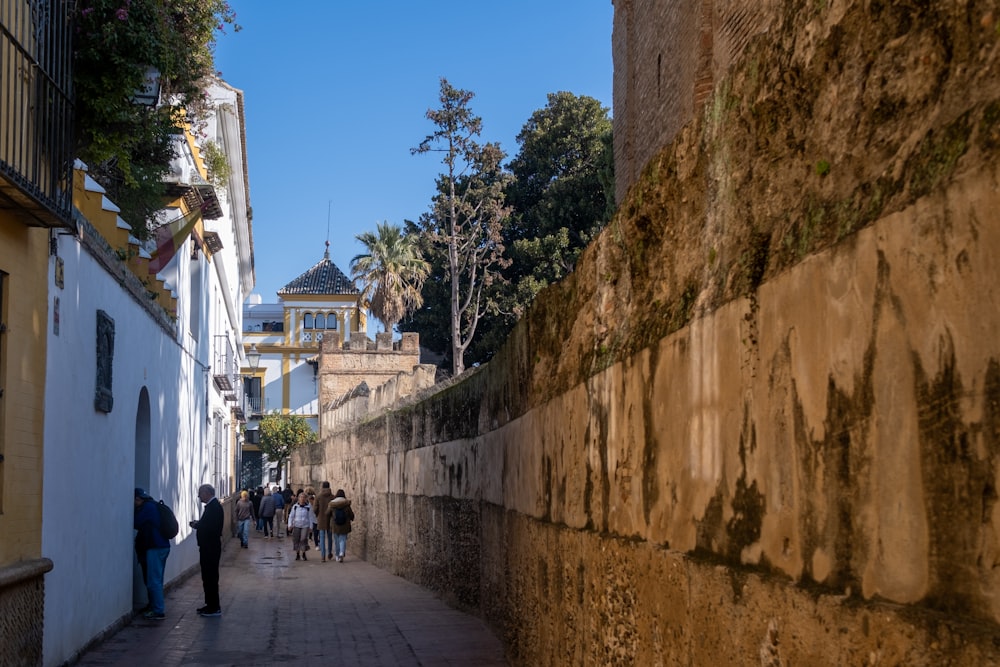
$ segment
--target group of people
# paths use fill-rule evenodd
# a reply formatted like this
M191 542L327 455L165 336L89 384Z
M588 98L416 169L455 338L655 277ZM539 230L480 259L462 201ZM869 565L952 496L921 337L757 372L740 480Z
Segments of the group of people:
M329 482L323 481L320 493L316 495L311 487L293 494L290 488L259 488L252 495L246 490L242 491L233 511L242 548L248 548L250 524L256 522L257 530L270 540L274 534L275 520L292 538L297 560L307 560L310 539L319 548L322 562L343 561L346 555L347 538L355 515L343 489L333 494ZM134 528L136 532L135 549L149 597L149 603L142 616L150 620L165 619L163 576L171 542L162 535L160 510L155 500L142 488L135 488ZM224 511L211 485L205 484L198 489L198 499L204 506L200 519L189 523L196 533L205 599L205 605L196 610L200 616L222 616L219 595L219 564L221 558Z
M333 492L329 481L324 481L318 495L311 486L293 493L290 487L273 489L260 487L252 493L244 489L234 510L242 548L248 548L251 523L256 522L256 530L263 533L265 539L282 536L274 533L274 525L276 516L279 528L284 526L286 534L291 536L297 560L308 560L306 552L310 550L310 542L320 550L321 562L337 561L342 563L346 555L347 536L351 531L351 523L355 518L350 502L343 489Z

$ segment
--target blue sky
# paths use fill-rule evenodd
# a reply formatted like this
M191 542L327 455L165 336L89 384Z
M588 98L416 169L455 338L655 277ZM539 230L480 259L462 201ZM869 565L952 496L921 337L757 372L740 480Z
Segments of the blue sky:
M410 155L410 150L434 129L424 114L438 103L439 77L476 94L469 106L483 119L482 141L498 141L511 159L519 149L515 137L533 112L546 104L546 94L563 90L593 97L612 108L612 0L370 0L366 2L315 0L284 4L252 0L230 0L243 30L220 35L216 49L216 67L229 84L244 91L257 292L266 303L276 301L276 291L322 259L329 221L330 257L347 274L351 258L362 250L354 238L384 220L398 225L427 211L441 165L437 154Z

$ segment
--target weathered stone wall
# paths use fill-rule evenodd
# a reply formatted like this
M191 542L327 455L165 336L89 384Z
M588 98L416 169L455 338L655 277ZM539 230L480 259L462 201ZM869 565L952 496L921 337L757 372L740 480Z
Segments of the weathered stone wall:
M369 388L374 388L397 377L401 373L411 373L419 363L419 335L412 333L405 333L400 341L394 345L391 333L379 333L373 346L365 336L355 336L346 345L339 334L329 336L322 341L318 367L319 393L321 411L340 399L362 382L367 382Z
M717 84L705 109L647 164L613 221L565 281L543 292L493 362L426 399L334 434L297 457L295 478L329 479L352 494L358 518L348 550L480 611L506 641L514 664L809 664L1000 664L1000 508L996 505L1000 471L1000 228L1000 83L996 2L788 2L783 2L766 37L750 41L741 64Z

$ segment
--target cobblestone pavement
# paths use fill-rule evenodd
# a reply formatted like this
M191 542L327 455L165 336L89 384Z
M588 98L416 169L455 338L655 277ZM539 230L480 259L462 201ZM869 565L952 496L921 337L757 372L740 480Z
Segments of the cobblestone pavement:
M167 592L165 621L144 620L141 615L80 657L77 666L165 666L284 665L339 667L423 666L506 667L502 644L479 618L451 608L427 590L350 556L343 562L322 562L315 547L308 552L309 561L295 561L290 537L267 540L253 532L248 549L240 549L238 539L229 540L222 557L220 583L223 616L203 618L194 611L204 603L199 572Z

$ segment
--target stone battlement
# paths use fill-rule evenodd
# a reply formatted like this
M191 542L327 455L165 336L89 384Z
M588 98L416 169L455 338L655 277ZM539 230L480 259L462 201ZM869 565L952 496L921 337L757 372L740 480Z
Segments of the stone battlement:
M402 375L416 373L415 368L420 365L419 335L415 333L404 333L399 341L393 341L391 333L377 333L375 341L356 333L347 341L338 333L325 337L321 344L318 369L320 403L324 412L321 416L321 429L328 406L338 406L341 401L362 384L380 395L378 389L390 381L402 388L406 383L397 379ZM433 384L433 371L429 375ZM396 389L389 393L397 393Z

